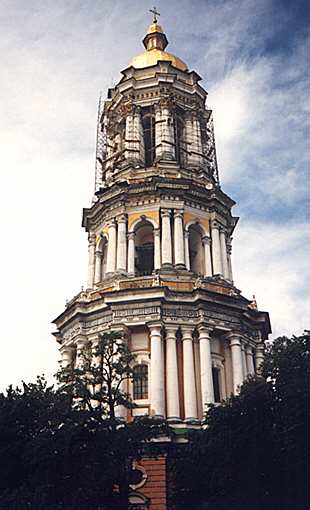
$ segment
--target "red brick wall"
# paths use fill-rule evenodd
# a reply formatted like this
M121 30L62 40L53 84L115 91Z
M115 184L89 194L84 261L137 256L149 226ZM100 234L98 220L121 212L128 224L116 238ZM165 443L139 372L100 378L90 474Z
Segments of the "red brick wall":
M147 475L147 480L144 486L138 491L143 494L150 499L150 510L167 510L167 490L166 467L166 456L160 456L155 458L150 458L146 457L139 461L139 464L144 467Z

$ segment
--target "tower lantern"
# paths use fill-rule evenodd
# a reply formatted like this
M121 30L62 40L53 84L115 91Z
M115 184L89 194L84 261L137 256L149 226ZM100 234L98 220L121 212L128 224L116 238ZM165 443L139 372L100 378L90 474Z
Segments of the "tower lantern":
M54 322L58 330L56 335L64 362L74 364L78 345L92 346L103 331L122 328L137 359L135 369L144 382L138 387L128 381L128 389L137 406L132 410L118 409L118 415L126 419L145 414L164 417L174 426L190 427L199 424L208 405L236 393L247 376L258 371L261 362L264 342L270 332L269 315L253 306L253 302L243 297L234 282L231 257L233 233L238 220L231 211L235 203L220 187L217 164L212 112L206 104L207 93L200 84L201 78L178 57L166 51L168 40L157 20L158 14L154 8L154 19L143 41L146 50L133 58L116 86L108 91L108 97L99 107L95 200L91 207L83 210L83 226L88 234L88 287L68 302L65 309Z

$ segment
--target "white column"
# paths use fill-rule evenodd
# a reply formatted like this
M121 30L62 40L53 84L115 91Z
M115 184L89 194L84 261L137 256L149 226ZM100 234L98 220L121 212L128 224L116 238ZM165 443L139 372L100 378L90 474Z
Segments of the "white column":
M86 340L82 338L80 339L78 339L76 343L76 360L75 364L76 368L83 368L83 367L85 363L85 359L84 354L85 356L85 351L87 344L87 340Z
M173 326L166 326L166 386L167 396L166 394L167 402L167 419L171 421L180 420L180 407L179 398L178 375L177 357L176 340L176 333L178 328Z
M98 369L98 371L99 371L101 363L101 357L97 355L98 348L99 344L99 338L96 338L92 340L91 348L92 352L92 365L94 369ZM93 394L99 392L101 388L101 384L96 384L93 389ZM93 399L92 401L92 405L95 409L95 407L99 407L100 404L98 400Z
M185 260L184 245L183 222L183 212L179 211L175 211L174 214L174 256L175 266L180 269L185 268Z
M197 412L197 404L196 391L195 378L194 357L193 350L192 329L182 327L183 355L183 362L184 384L184 398L185 420L190 421L197 420L198 415Z
M212 366L211 347L211 343L209 331L203 327L199 327L199 341L200 359L201 381L202 408L203 415L207 411L207 407L209 403L214 403L214 391L212 375Z
M102 251L99 249L97 249L95 255L95 264L94 283L96 284L100 282L101 281L102 273Z
M117 218L118 227L117 244L117 271L122 272L126 272L127 264L127 221L125 215L121 215L121 216Z
M169 210L161 210L162 224L162 240L161 244L162 254L162 266L167 266L172 267L172 240L171 235L170 214Z
M222 275L223 273L222 269L221 256L220 244L219 225L216 221L213 221L211 227L212 245L213 267L213 273L214 275L218 274Z
M60 349L61 359L61 366L63 369L67 369L71 367L73 363L75 350L73 347L69 346L64 346Z
M88 267L88 272L87 287L89 288L93 288L94 284L95 268L95 258L96 240L96 236L93 234L89 234L89 239L88 252L89 256Z
M129 275L134 276L135 272L135 232L132 232L128 233L128 263L127 270Z
M241 342L242 356L243 375L243 380L245 380L246 379L248 374L247 369L246 354L245 350L245 346L244 342Z
M190 270L190 263L189 244L189 231L185 231L184 234L184 240L185 258L185 262L186 268L189 272Z
M161 98L160 104L162 111L161 117L162 123L162 155L163 159L167 160L171 160L175 159L175 148L174 125L174 121L172 113L172 108L173 106L169 98Z
M154 268L155 270L159 270L161 266L161 248L160 233L160 229L154 229Z
M248 375L254 375L255 373L253 356L253 352L252 348L248 343L246 346L246 357L247 371Z
M115 272L116 266L116 252L117 248L116 241L116 225L115 220L113 220L109 223L108 230L108 244L107 265L107 273L111 273Z
M123 405L119 405L115 407L115 417L123 421L126 421L127 417L127 408ZM128 380L123 380L120 385L120 386L119 390L124 393L127 393L127 390ZM128 342L125 336L126 335L122 336L122 342Z
M257 346L255 350L255 354L256 372L259 376L261 372L261 366L264 360L264 344Z
M161 327L160 325L149 325L150 332L151 350L151 415L156 416L165 417L165 405L164 382L164 365L162 344Z
M162 144L162 114L161 109L159 104L156 104L155 107L155 157L156 161L159 161L162 157L162 153L163 149Z
M229 279L229 272L227 255L226 238L225 231L221 227L220 232L220 239L221 255L223 274L224 278Z
M239 336L236 334L231 336L230 342L232 359L233 381L233 386L234 394L238 394L239 388L243 382L243 364L242 357L241 340Z
M227 241L227 253L228 263L229 279L232 283L233 282L233 278L232 263L231 257L232 251L232 238L228 238Z
M205 269L204 273L205 277L212 276L212 270L211 251L211 240L209 236L206 236L202 238L203 246L204 244L205 265Z

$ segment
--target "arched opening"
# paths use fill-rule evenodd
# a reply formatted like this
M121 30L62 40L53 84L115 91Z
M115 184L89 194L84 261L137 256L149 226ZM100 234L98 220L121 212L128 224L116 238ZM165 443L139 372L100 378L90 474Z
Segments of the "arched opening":
M214 393L214 401L217 403L221 402L220 380L220 369L217 367L213 366L212 369L212 374Z
M189 231L189 248L190 264L190 268L194 273L204 275L204 249L202 241L203 235L203 231L199 225L195 224L190 226Z
M135 242L135 273L142 276L145 275L150 275L154 270L154 229L152 224L146 221L140 224L136 231Z
M145 155L145 166L149 167L153 165L155 158L155 118L152 106L147 108L143 108L142 113L142 121L144 141Z
M148 366L145 364L139 364L134 367L133 372L133 399L135 400L148 399Z

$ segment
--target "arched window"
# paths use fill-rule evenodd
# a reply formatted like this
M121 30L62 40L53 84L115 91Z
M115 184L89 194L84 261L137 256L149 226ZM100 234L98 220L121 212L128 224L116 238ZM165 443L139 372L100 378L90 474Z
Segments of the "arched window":
M154 229L150 222L145 221L142 223L138 225L140 225L136 231L135 242L135 249L136 253L135 260L135 271L137 275L150 275L154 270Z
M220 369L216 367L213 366L212 369L212 375L214 391L214 399L216 403L221 402L220 382Z
M133 400L145 399L149 398L148 397L148 366L145 364L141 364L135 366L133 370Z
M202 241L203 233L199 225L190 225L189 232L189 241L190 267L193 272L197 274L204 274L204 249Z
M142 113L142 121L144 141L145 153L145 166L149 167L153 165L155 158L155 119L153 109L152 107L146 107L148 108L143 108Z

